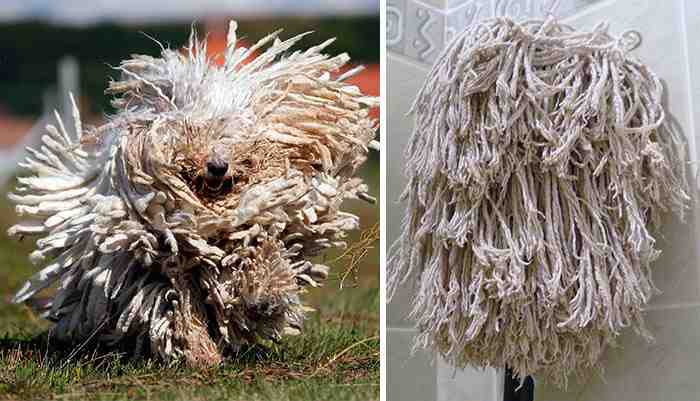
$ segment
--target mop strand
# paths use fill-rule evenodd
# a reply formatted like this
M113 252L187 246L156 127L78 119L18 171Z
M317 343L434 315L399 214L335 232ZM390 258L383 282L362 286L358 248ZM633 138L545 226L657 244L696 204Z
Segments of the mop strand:
M589 32L577 31L552 19L518 23L506 18L494 18L470 26L445 49L432 68L411 109L415 116L414 132L406 150L408 183L400 199L408 203L402 232L390 251L388 281L390 298L406 280L415 279L415 296L410 316L418 330L414 348L432 348L454 366L510 366L518 376L535 375L565 386L568 374L597 366L603 350L628 326L649 340L652 336L645 328L641 310L657 290L652 283L650 265L659 255L652 232L660 225L662 214L670 210L682 219L690 204L684 138L665 120L660 79L646 66L628 53L640 40L630 32L616 39L602 23Z

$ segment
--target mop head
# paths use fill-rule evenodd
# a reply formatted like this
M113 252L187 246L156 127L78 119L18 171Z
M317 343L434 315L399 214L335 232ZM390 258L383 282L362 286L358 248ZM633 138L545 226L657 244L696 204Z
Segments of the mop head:
M56 323L50 334L60 340L75 343L93 339L130 350L136 355L155 355L167 360L182 359L193 365L211 366L241 346L300 332L305 309L299 297L307 286L317 286L328 276L328 267L311 261L312 257L334 247L344 246L346 231L358 228L358 217L340 210L342 201L351 197L371 200L366 187L354 173L365 160L377 126L367 113L379 102L343 81L359 69L331 78L349 59L346 54L330 57L321 52L332 40L304 51L288 51L304 34L281 42L276 31L248 49L236 47L236 24L232 21L222 67L207 59L206 43L198 41L193 31L188 48L180 52L164 48L160 58L136 56L117 67L122 77L109 85L117 112L102 126L85 130L73 102L74 136L57 114L58 128L49 125L40 150L32 150L21 166L31 174L18 180L17 190L10 196L23 220L8 231L14 236L40 235L30 261L45 267L26 282L13 301L25 302L45 288L58 283L41 313Z
M683 138L665 122L660 79L647 67L629 54L634 36L611 37L603 23L589 32L576 31L553 20L518 23L503 17L472 25L448 46L433 67L414 104L415 128L406 152L408 184L401 198L408 203L402 233L390 250L389 294L410 277L416 278L412 317L418 329L415 348L432 348L454 366L510 366L521 377L534 374L564 386L567 374L597 366L602 353L628 325L647 337L641 310L656 291L651 280L650 265L659 255L652 232L659 226L662 213L671 210L682 218L690 203Z

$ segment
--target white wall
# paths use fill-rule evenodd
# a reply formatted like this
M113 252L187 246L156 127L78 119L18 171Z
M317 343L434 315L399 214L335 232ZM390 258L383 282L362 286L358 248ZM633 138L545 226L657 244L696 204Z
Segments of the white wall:
M537 0L388 0L387 32L389 48L387 68L388 78L388 192L390 202L397 198L405 182L402 169L403 149L411 132L412 118L405 115L432 62L453 33L462 29L473 19L499 15L507 15L523 18L542 15L548 7L556 6L555 13L577 28L590 28L601 20L608 21L614 35L633 28L642 34L642 43L635 53L655 70L667 86L667 107L688 139L691 159L697 161L696 132L700 132L700 0ZM619 347L608 351L604 363L606 371L604 379L592 372L585 372L582 382L572 380L567 391L562 391L540 382L536 383L535 396L538 401L700 401L700 237L696 212L684 226L669 216L658 241L663 254L654 267L654 280L663 293L653 300L646 313L647 324L656 336L655 344L647 344L633 333L627 333L620 337ZM410 289L403 289L388 307L388 401L501 401L501 373L492 370L482 371L470 370L455 372L439 360L431 364L435 356L422 353L410 358L410 347L414 329L404 318L410 306ZM389 244L398 236L403 208L389 205L388 210Z

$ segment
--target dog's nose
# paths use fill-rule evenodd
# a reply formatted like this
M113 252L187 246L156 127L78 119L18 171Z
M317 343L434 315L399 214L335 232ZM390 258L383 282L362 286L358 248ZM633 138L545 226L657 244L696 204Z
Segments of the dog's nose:
M218 160L211 160L207 162L206 166L208 174L212 176L221 177L225 176L228 170L229 166L226 161Z

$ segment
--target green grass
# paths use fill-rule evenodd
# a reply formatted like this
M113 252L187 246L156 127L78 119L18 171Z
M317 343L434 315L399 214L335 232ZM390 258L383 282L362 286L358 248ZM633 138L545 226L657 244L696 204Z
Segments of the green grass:
M91 352L69 359L70 349L52 349L43 336L16 333L0 340L0 399L44 400L49 399L78 400L131 400L135 399L176 400L359 400L378 399L379 367L376 317L365 314L378 306L378 294L376 290L367 290L364 296L342 296L343 303L319 310L307 321L306 332L300 336L286 338L280 344L269 344L246 349L220 367L208 370L195 370L179 365L167 366L151 360L134 361L110 352Z
M306 298L317 311L309 313L304 332L299 336L285 338L278 344L270 343L246 349L220 367L207 370L196 370L180 365L165 365L153 360L132 360L109 350L89 351L74 355L67 349L47 343L45 334L50 325L38 317L26 306L9 304L11 296L34 269L27 263L27 255L32 248L31 239L20 243L6 237L4 233L14 221L12 209L4 202L0 202L0 400L305 400L379 400L379 326L378 253L376 242L353 277L354 287L339 290L338 285L346 260L334 262L335 273L324 288L311 290ZM364 230L378 220L378 208L352 204L348 207L362 217ZM370 175L370 184L373 188L379 180ZM359 239L357 232L349 241ZM334 260L331 254L326 260Z

